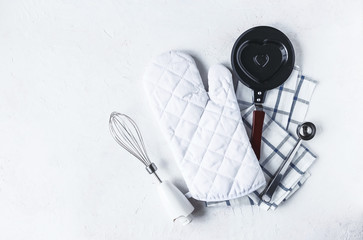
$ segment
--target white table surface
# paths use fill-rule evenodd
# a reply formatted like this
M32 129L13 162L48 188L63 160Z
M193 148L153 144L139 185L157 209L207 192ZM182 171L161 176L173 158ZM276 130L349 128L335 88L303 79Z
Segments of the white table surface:
M363 50L363 4L362 0L250 1L167 1L105 0L101 1L71 0L40 1L0 0L0 236L1 240L88 239L363 239L363 130L362 126ZM256 25L270 25L278 28L287 34L292 41L296 51L296 63L301 66L305 74L319 81L307 118L318 126L318 134L308 145L320 157L311 170L312 176L295 196L275 211L266 211L244 207L206 209L194 201L197 207L192 224L184 227L169 222L159 202L154 179L145 172L142 165L117 146L108 131L108 116L114 110L130 114L140 126L150 155L160 168L160 175L171 180L185 192L186 188L166 142L144 96L141 79L145 65L155 55L171 49L185 50L196 58L204 78L210 64L222 63L229 67L230 51L235 40L244 31Z

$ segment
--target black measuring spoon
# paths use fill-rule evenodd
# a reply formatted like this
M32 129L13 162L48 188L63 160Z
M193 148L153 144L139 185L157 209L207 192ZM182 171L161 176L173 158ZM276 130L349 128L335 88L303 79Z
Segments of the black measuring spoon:
M314 124L310 122L305 122L298 126L297 130L297 134L299 138L299 140L276 172L274 177L270 183L261 194L263 200L267 202L270 202L277 187L283 178L288 168L301 144L303 140L307 141L312 139L315 135L316 131L316 128Z

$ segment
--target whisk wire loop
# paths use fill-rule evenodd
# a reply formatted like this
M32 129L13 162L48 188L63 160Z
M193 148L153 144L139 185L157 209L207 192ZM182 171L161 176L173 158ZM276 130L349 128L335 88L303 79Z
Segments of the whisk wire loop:
M151 163L146 150L142 136L139 129L137 125L130 117L125 114L122 114L117 112L113 112L110 117L109 122L109 126L111 134L117 143L131 154L142 162L147 168Z

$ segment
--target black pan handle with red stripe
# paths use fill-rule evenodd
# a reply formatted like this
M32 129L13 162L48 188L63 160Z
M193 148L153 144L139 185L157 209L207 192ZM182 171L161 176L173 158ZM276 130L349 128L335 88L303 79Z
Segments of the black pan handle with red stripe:
M251 136L251 144L257 158L258 159L260 159L260 153L262 136L263 124L264 120L265 112L261 110L255 110L253 113L253 122Z

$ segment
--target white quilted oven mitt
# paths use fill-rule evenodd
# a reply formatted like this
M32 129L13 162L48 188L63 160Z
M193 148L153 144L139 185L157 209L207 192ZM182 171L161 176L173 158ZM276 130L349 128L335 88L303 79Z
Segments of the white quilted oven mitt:
M199 72L192 57L184 53L172 51L158 56L148 67L144 76L144 82L150 102L163 129L168 141L171 145L174 155L193 198L205 201L216 201L232 199L247 195L265 184L265 179L251 146L243 125L232 82L232 76L229 70L220 64L211 67L208 74L209 82L209 93L205 91Z

